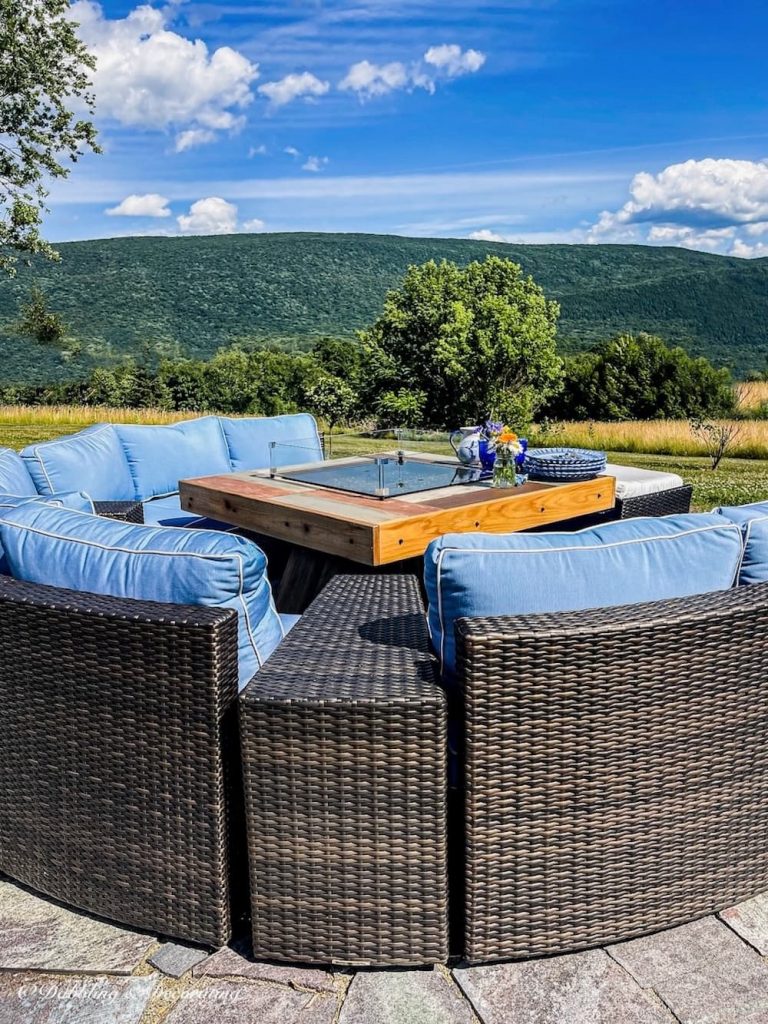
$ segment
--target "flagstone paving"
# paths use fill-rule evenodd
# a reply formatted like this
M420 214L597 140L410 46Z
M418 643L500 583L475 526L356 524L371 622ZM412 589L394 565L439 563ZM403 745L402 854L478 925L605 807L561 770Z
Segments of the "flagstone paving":
M379 971L255 962L244 944L212 952L138 933L67 909L0 878L0 1024L768 1024L768 894L693 923L598 950L526 962Z

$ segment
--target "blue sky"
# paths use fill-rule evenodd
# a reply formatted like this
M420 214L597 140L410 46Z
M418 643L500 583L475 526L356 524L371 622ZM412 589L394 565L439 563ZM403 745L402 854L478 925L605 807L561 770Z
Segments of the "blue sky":
M756 0L502 0L469 4L463 0L236 0L138 5L120 0L76 0L72 12L98 61L95 88L104 155L83 160L68 179L52 188L47 231L56 240L148 233L184 234L255 230L365 231L539 242L630 241L680 245L743 256L768 256L768 80L764 70L768 6Z

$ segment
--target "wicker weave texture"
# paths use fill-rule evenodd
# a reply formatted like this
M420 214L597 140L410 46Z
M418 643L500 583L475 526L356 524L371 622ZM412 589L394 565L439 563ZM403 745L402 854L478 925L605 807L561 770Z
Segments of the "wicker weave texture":
M738 902L768 887L768 584L718 594L623 608L510 619L464 620L457 625L463 678L466 733L466 957L474 961L558 953L611 942L678 924Z
M213 945L225 943L231 932L228 782L236 765L237 623L233 612L121 600L27 584L0 577L0 871L62 901L119 922L166 935Z
M432 963L447 959L446 776L446 700L436 683L417 580L403 576L350 576L333 580L245 691L240 704L251 871L253 944L255 956L289 960L384 965Z
M94 503L94 510L98 515L120 521L124 521L136 524L144 524L144 511L143 504L139 501L103 501Z
M686 513L690 511L693 489L689 484L676 488L671 488L655 493L617 500L616 507L618 518L624 519L647 516L661 516L675 514Z

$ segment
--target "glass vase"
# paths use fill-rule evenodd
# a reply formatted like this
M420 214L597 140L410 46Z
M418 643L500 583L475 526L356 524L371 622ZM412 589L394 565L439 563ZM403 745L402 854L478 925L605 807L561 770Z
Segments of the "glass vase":
M492 487L497 488L511 488L517 486L517 475L515 462L515 458L504 458L498 452L493 469Z

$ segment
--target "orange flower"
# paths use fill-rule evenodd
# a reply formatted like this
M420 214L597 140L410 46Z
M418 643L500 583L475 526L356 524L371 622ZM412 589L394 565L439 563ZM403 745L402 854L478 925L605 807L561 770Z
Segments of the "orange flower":
M505 444L508 443L516 442L518 439L517 435L511 431L505 430L500 434L499 439L500 442Z

